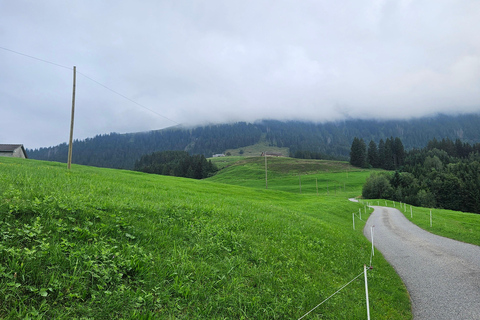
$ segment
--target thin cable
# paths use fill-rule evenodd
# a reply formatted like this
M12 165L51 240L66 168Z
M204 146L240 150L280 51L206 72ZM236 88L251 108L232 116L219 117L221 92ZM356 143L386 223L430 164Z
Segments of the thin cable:
M77 72L77 73L85 77L95 83L101 86L115 94L116 94L125 99L159 116L178 125L181 124L169 118L165 116L164 116L149 108L144 106L141 104L135 101L116 91L99 82L88 76L78 71Z
M14 53L20 55L36 60L50 64L54 65L55 66L67 69L72 70L73 68L61 65L47 60L42 59L32 56L22 53L9 49L4 47L0 47L0 49Z
M139 103L114 90L101 83L86 75L78 71L77 72L77 73L83 76L110 91L131 102L167 120L176 124L176 125L180 125L181 124L177 122L147 107L146 107ZM70 70L74 69L73 68L65 66L46 60L42 59L26 54L19 52L3 47L0 46L0 49L7 51L39 61Z
M305 314L297 320L300 320L306 316L318 307L335 295L359 277L364 274L363 270L361 273L349 282L343 286L334 293L319 304Z

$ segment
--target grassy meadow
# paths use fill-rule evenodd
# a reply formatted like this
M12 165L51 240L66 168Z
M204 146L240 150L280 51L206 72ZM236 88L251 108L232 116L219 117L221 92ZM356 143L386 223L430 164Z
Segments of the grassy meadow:
M323 196L337 196L342 199L361 196L361 190L366 178L370 175L371 171L361 169L351 166L346 162L338 161L316 160L299 159L280 157L267 157L267 183L265 177L265 157L250 157L246 158L232 157L223 157L221 158L213 158L212 162L219 164L223 169L220 173L208 179L210 181L262 189L290 192L290 193L317 194Z
M352 213L364 208L362 204L348 201L347 197L358 196L368 171L351 169L344 163L269 158L269 188L265 190L263 158L246 159L239 165L230 166L213 177L204 181L74 165L68 171L65 164L0 157L0 318L7 319L298 319L363 271L363 265L369 263L371 245L361 232L364 222L357 220L356 230L352 230ZM399 277L380 255L376 253L369 277L370 311L373 319L411 319L409 296ZM363 275L303 319L366 319L364 280ZM298 174L301 174L303 192L299 193ZM316 177L319 189L318 196L314 182Z
M276 153L280 153L285 156L288 156L290 152L289 148L285 147L281 148L280 147L270 146L266 140L266 136L264 134L258 143L253 145L239 148L235 149L229 149L225 150L225 154L230 152L231 156L252 157L256 157L260 156L264 151Z

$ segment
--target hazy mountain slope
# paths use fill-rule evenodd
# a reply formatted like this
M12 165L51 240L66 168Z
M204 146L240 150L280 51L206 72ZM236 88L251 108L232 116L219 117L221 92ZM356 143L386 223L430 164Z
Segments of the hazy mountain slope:
M459 139L463 142L474 143L480 142L480 115L476 114L454 116L439 115L435 117L401 120L378 121L374 120L348 120L340 122L316 123L311 122L266 120L252 124L243 123L214 125L192 128L178 127L147 132L121 134L113 133L73 142L73 163L104 167L132 169L137 158L155 151L172 150L184 150L194 154L203 154L208 157L215 153L220 153L227 149L239 148L254 144L264 137L270 145L290 148L291 154L302 149L347 159L350 151L351 143L354 137L363 138L367 143L371 140L377 141L391 137L400 137L406 149L424 147L429 140L448 138L454 140ZM30 158L34 159L67 162L68 147L66 143L56 146L27 151Z

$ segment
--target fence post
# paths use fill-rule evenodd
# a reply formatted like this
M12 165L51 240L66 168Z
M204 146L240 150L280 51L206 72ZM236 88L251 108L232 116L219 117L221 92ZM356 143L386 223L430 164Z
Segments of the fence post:
M373 232L374 224L371 228L371 234L372 250L372 256L374 256L374 234Z
M367 319L370 320L369 302L368 291L367 273L367 269L365 264L364 266L364 273L365 283L366 297L367 315Z

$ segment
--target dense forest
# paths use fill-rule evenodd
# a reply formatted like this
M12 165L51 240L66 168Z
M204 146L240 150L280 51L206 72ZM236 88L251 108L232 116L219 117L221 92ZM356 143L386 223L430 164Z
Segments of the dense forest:
M149 155L142 156L135 164L134 170L149 173L197 179L203 179L214 175L219 169L202 155L190 155L185 151L163 151L161 152L155 152Z
M435 207L468 212L480 213L480 143L472 145L462 142L458 139L454 142L449 139L436 140L432 139L424 149L414 149L407 152L404 159L404 163L394 173L388 172L374 173L367 180L363 188L362 194L364 198L381 198L404 202L409 204L426 207Z
M113 133L101 135L83 140L75 140L73 144L73 162L79 164L116 168L133 169L136 161L143 155L155 152L172 150L185 151L191 154L202 154L207 158L216 153L221 153L228 149L242 148L263 141L272 146L289 148L291 156L297 157L348 160L351 150L351 144L355 136L366 141L384 142L392 136L400 138L406 150L421 148L434 138L457 140L471 144L480 142L480 115L476 114L455 116L441 115L434 117L405 120L390 120L386 121L368 120L348 120L335 122L317 123L310 122L265 120L260 122L213 125L193 128L177 127L154 131L123 134ZM44 160L67 162L68 145L64 143L56 146L32 150L27 148L28 158Z
M354 166L366 168L382 168L386 170L394 170L403 166L405 159L405 152L403 144L400 138L387 138L385 142L381 138L378 145L372 140L371 140L367 148L366 144L363 139L355 137L352 143L350 154L350 164Z

